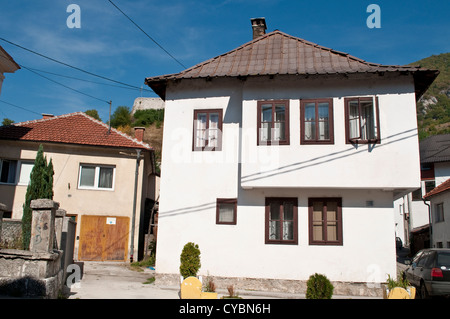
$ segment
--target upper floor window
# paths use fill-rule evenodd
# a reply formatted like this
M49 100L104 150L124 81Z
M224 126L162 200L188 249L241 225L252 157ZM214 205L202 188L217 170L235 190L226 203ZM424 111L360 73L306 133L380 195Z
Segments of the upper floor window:
M209 109L205 110L194 110L194 120L193 151L220 151L222 146L222 113L223 115L222 109Z
M370 97L357 97L355 98L345 98L345 105L346 129L346 139L347 143L379 143L380 139L379 119L378 108L378 99L374 99Z
M79 181L79 185L78 185L80 189L101 189L112 190L114 185L115 166L104 166L88 164L80 164Z
M258 101L257 108L257 120L258 129L257 133L258 137L258 145L289 145L289 103L286 99L281 101Z
M301 100L301 144L334 144L333 119L333 104L332 99L317 99L313 100Z

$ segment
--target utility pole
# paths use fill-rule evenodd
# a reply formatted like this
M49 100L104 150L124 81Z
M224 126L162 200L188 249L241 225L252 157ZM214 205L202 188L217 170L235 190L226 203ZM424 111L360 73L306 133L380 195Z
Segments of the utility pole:
M109 125L108 134L110 134L111 128L111 106L112 102L110 99L109 104Z

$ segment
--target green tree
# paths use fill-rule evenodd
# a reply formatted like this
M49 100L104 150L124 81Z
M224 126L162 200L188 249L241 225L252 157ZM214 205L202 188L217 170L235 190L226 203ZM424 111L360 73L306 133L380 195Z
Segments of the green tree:
M131 125L131 114L130 109L126 106L118 106L114 112L111 116L111 126L115 128L119 127L120 126L127 126Z
M88 109L90 110L86 110L84 113L100 121L102 121L99 115L97 110L95 109Z
M4 118L2 122L2 126L6 126L10 125L14 123L14 121L8 118Z
M31 200L46 198L44 199L53 199L53 177L54 173L52 159L47 165L47 158L44 157L42 144L40 144L33 168L30 175L30 182L28 186L23 207L22 228L22 237L23 249L28 250L29 248L31 233L32 209L30 207Z

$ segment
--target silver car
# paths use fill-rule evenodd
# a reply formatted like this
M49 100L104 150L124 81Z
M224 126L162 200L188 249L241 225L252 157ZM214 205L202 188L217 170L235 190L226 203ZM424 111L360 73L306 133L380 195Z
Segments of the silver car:
M434 248L420 250L412 259L405 262L409 267L405 270L405 274L410 283L418 289L417 295L422 298L427 298L431 296L450 296L450 249L435 248Z

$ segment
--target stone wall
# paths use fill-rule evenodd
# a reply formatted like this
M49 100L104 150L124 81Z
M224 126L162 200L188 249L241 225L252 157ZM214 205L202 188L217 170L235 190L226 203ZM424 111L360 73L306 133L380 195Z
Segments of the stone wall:
M30 207L33 209L30 250L6 249L0 249L0 295L28 298L57 298L64 286L66 263L73 262L74 223L65 216L65 211L61 210L56 213L59 204L51 200L46 199L32 200ZM0 227L4 225L1 221Z
M4 219L1 228L0 226L1 231L0 238L0 248L8 249L21 247L22 237L22 221L17 219Z

